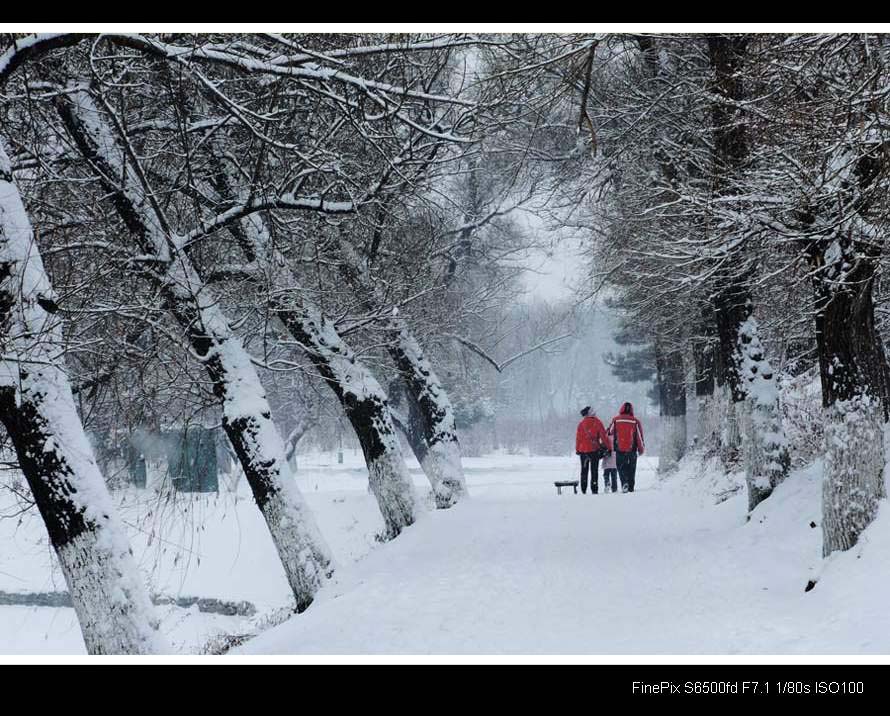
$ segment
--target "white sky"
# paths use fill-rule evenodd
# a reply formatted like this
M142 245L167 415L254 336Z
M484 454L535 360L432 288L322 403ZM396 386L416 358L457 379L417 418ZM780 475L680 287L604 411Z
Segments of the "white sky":
M551 244L549 250L536 250L530 253L527 264L529 270L524 274L524 282L529 296L551 301L556 301L570 298L575 294L574 285L582 278L584 269L583 260L579 254L577 240L567 239L561 240L557 232L550 231L539 217L531 211L519 209L514 217L531 233Z

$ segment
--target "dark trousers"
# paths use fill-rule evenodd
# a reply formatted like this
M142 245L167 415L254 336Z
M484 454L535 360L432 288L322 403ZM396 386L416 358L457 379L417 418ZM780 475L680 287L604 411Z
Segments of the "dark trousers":
M592 494L598 494L598 476L599 458L598 453L580 453L581 467L580 483L582 493L586 495L588 480L588 470L590 470L591 488Z
M616 460L617 468L623 492L633 492L634 490L636 465L637 461L637 453L635 451L627 453L616 452Z
M617 478L618 476L617 469L611 468L604 470L603 479L604 492L609 492L610 488L612 493L617 492Z

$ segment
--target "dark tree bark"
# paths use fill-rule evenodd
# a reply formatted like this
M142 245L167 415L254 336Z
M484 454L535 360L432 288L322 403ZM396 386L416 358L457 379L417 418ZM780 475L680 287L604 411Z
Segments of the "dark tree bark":
M702 316L697 333L693 339L692 344L695 374L695 395L700 398L711 396L715 393L717 375L716 354L716 342L715 337L716 329L711 308L707 305L702 312Z

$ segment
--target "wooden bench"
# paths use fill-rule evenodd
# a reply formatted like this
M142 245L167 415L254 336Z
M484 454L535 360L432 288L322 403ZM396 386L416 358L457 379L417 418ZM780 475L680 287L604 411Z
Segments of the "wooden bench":
M561 495L561 491L563 487L573 487L574 491L574 495L578 493L578 489L579 481L555 481L554 484L556 487L559 495Z

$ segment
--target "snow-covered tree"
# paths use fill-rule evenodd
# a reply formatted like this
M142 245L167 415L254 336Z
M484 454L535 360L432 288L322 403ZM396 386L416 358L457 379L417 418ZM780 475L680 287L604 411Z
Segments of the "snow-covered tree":
M0 381L0 418L10 438L66 580L89 654L146 654L162 652L165 648L142 575L136 567L124 528L117 515L78 416L64 362L64 342L57 298L46 275L30 222L13 176L12 166L4 146L0 142L0 343L3 351L2 374Z

